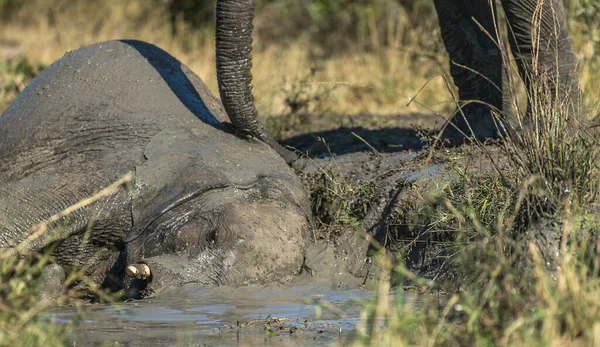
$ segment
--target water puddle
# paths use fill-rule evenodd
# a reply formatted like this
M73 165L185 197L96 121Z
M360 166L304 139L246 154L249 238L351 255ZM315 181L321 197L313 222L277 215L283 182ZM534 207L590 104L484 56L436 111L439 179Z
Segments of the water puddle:
M85 314L79 318L74 307L53 307L44 314L49 320L67 322L80 319L74 331L72 343L77 346L98 345L155 346L200 344L226 346L281 345L307 346L322 345L339 345L351 339L365 304L372 296L372 292L360 289L335 290L306 286L300 286L283 289L239 288L208 288L186 287L162 294L156 298L112 305L91 305ZM405 301L419 306L420 297L407 297ZM390 294L391 300L395 294Z

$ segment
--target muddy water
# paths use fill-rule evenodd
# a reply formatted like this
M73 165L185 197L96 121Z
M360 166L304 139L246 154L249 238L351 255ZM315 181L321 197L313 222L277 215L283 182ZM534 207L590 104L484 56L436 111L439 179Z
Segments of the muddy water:
M352 236L340 241L337 249L324 242L313 243L306 252L307 267L311 269L310 275L305 274L288 286L276 288L213 288L183 287L150 299L112 305L90 305L80 317L74 307L57 307L45 312L48 319L61 322L69 322L79 319L74 332L72 343L77 346L97 345L160 346L180 345L257 346L267 345L282 346L345 345L352 341L364 307L372 298L373 290L364 289L364 285L373 287L372 269L366 258L366 247L357 247ZM395 182L399 179L412 181L437 175L444 170L442 165L433 164L425 167L409 167L396 173L388 179ZM336 168L350 172L370 158L362 152L336 158ZM412 152L387 154L382 166L404 168L404 163L414 161L416 154ZM330 157L313 160L304 170L314 171L323 166L332 165ZM420 297L409 296L403 301L418 308L420 304ZM381 168L373 170L363 170L362 175L378 174ZM358 274L364 266L366 272L357 277L348 273ZM390 293L390 300L394 300L396 294ZM365 230L371 229L367 224Z
M177 289L152 299L123 303L117 306L107 305L91 305L81 317L73 336L73 344L78 346L97 345L153 346L176 345L216 345L229 346L278 345L343 345L351 341L360 318L360 312L373 293L363 289L334 290L315 286L297 286L288 288L230 288L224 287L207 289L188 287ZM61 322L69 322L77 319L78 314L73 307L56 307L45 313L48 319ZM418 298L411 297L407 299L418 305Z

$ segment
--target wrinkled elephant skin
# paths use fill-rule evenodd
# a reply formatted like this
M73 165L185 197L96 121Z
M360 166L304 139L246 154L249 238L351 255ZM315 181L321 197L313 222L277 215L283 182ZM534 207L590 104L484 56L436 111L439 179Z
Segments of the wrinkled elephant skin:
M223 122L228 120L219 102L190 70L164 51L150 44L138 41L112 41L95 44L69 53L41 73L31 82L0 119L0 249L10 249L27 237L29 228L109 185L128 172L134 172L133 189L124 189L77 211L55 224L63 232L39 247L54 247L53 256L67 271L76 263L100 285L116 290L127 289L129 296L137 297L185 283L243 285L282 281L301 271L310 218L307 196L299 179L274 150L260 141L236 137ZM128 280L124 268L131 263L146 263L152 270L152 277L142 280Z

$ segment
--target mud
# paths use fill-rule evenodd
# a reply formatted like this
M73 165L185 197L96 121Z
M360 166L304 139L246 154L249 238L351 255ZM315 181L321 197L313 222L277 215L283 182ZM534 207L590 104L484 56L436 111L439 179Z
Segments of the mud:
M421 277L435 282L444 276L448 254L453 250L443 244L449 235L430 233L426 206L430 196L456 183L460 178L460 168L467 168L473 177L486 175L503 166L499 147L490 146L483 150L471 147L429 150L430 143L425 136L426 130L405 130L404 136L385 137L388 130L371 130L360 127L350 130L343 128L328 133L308 134L291 138L288 142L307 155L298 171L306 187L311 193L312 208L317 220L313 232L313 241L306 252L304 269L298 278L284 286L264 288L201 288L190 286L172 290L150 299L113 305L92 305L87 308L76 327L73 339L75 345L96 345L108 342L134 346L186 344L227 345L291 345L346 344L354 337L361 312L372 297L379 271L373 254L384 249ZM49 320L68 322L78 318L77 309L70 307L59 307L45 312ZM407 279L394 277L395 290L390 293L390 300L404 288L414 288L416 284ZM418 308L421 297L411 290L408 299ZM315 137L324 137L326 141L314 141ZM494 166L489 158L494 156Z
M285 286L231 288L233 287L201 288L194 286L187 286L169 291L154 298L116 304L90 304L80 312L74 307L66 306L53 308L43 313L47 320L64 323L77 321L71 343L75 345L116 345L139 346L189 345L252 346L264 345L287 346L344 345L350 343L356 334L356 329L360 322L360 313L373 298L373 292L368 290L353 276L349 276L335 259L332 247L319 240L309 250L313 272L305 272L294 282ZM407 304L418 308L422 299L410 292L405 296ZM395 300L395 293L390 293L389 300Z
M305 184L314 192L322 185L324 172L335 173L335 178L354 188L362 182L372 182L368 194L346 196L365 208L338 213L338 221L344 213L354 213L358 223L341 223L334 221L316 226L311 244L307 250L304 270L295 280L285 286L233 288L229 287L207 288L188 286L172 290L149 299L112 305L96 304L86 307L80 318L75 307L55 307L45 313L47 319L60 322L78 320L72 342L77 345L99 345L109 343L131 346L187 345L194 344L238 346L267 345L285 346L348 345L356 335L361 313L367 303L372 302L378 273L372 254L378 250L369 239L375 240L390 253L398 254L409 268L425 278L437 279L444 270L445 249L434 246L426 230L426 220L419 214L428 194L434 193L457 179L454 164L469 159L472 169L484 173L491 169L485 156L475 156L473 147L438 151L431 155L427 150L384 153L354 152L338 156L310 159L302 173ZM390 301L400 292L417 310L423 297L413 290L401 291L414 285L409 281L400 281L390 295ZM332 201L316 213L320 217L334 213L336 202Z
M446 276L446 265L449 254L455 251L449 246L454 236L431 231L428 207L431 203L431 197L451 187L457 186L463 176L460 172L467 171L474 185L478 180L508 169L506 158L498 144L490 144L483 148L472 145L450 148L433 147L432 131L425 128L418 130L400 127L405 137L386 136L394 129L383 129L375 130L360 127L350 130L342 128L327 134L328 138L324 138L324 133L318 133L322 140L311 143L298 143L297 149L306 155L300 172L306 186L311 193L312 209L318 221L318 227L314 238L326 240L332 244L335 256L343 260L344 271L363 279L363 285L373 280L378 272L374 266L372 254L383 248L422 278L433 280ZM335 139L341 135L354 139L345 142L341 149ZM413 283L399 278L395 285L411 287Z
M360 301L368 299L368 291L329 291L321 289L296 287L288 290L281 289L259 290L225 288L213 289L182 288L154 299L125 303L117 306L107 305L97 305L88 308L74 331L72 343L78 345L91 345L114 344L133 346L153 346L198 344L215 345L303 345L328 344L346 341L351 338L361 310ZM71 322L77 315L76 310L66 307L52 309L46 313L48 319L61 322ZM304 299L316 301L324 300L343 309L346 316L341 317L327 310L320 315L316 315L316 305Z

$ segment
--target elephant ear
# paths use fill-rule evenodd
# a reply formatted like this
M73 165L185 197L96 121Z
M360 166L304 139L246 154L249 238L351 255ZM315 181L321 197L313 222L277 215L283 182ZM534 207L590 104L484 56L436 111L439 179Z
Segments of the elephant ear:
M144 153L147 160L144 164L136 167L135 190L137 194L133 199L132 206L133 226L129 234L125 238L124 242L129 242L139 237L150 224L162 215L173 208L189 201L209 190L226 187L230 184L225 177L209 167L197 150L199 146L197 136L184 129L167 129L156 135L147 146Z

